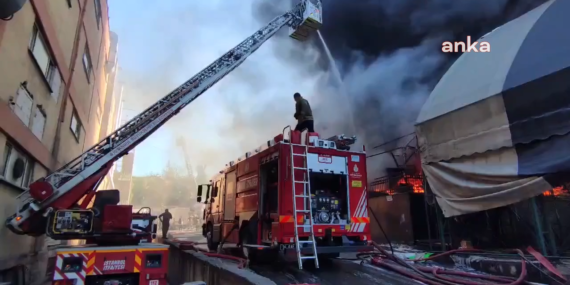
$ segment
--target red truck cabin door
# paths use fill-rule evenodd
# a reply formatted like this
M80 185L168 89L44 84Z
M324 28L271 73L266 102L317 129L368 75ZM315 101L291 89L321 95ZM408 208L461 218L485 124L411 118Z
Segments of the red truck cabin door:
M233 171L226 174L226 185L225 190L226 192L224 206L223 220L232 221L235 219L236 211L236 170Z

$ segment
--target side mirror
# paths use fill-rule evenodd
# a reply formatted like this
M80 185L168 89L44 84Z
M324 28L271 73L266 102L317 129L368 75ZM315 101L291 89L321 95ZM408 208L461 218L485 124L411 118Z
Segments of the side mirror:
M197 202L200 203L201 203L202 199L203 187L203 185L199 185L197 191Z

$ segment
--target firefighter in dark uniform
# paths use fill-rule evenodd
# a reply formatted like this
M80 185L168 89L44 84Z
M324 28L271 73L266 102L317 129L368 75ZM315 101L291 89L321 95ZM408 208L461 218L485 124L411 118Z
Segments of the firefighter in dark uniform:
M167 233L169 229L170 225L170 220L173 219L172 215L167 208L166 210L165 208L165 212L159 215L159 217L158 217L162 224L162 237L164 240L167 236Z
M301 131L308 130L308 132L314 132L314 124L312 111L309 102L305 99L298 93L294 93L294 99L296 102L296 111L294 115L298 122L295 128L296 131Z

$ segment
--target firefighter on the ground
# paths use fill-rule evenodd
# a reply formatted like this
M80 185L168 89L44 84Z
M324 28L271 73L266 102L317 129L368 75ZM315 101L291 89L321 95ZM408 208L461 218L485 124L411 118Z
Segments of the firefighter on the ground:
M167 208L166 210L165 208L165 212L159 215L159 217L158 217L162 224L162 237L164 240L167 236L168 231L170 226L170 220L173 219L172 215Z
M295 128L296 131L301 131L308 130L308 132L314 132L314 124L312 111L309 102L300 95L300 93L294 93L294 99L296 102L296 111L294 115L298 122Z

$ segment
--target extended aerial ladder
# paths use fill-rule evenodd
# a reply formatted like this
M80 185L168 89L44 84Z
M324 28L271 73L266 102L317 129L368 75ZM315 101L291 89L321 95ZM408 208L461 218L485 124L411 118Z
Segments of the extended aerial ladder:
M16 213L7 219L6 226L16 234L38 236L46 233L46 225L49 218L56 210L78 208L85 209L89 204L94 196L98 186L115 161L125 155L144 140L176 114L241 64L265 42L279 31L283 26L290 26L290 37L302 41L319 28L322 22L322 6L320 0L303 0L290 11L273 19L270 23L256 32L180 86L121 127L112 134L69 163L45 177L30 184L29 189L16 198Z

